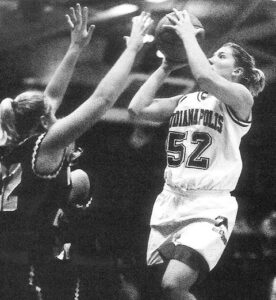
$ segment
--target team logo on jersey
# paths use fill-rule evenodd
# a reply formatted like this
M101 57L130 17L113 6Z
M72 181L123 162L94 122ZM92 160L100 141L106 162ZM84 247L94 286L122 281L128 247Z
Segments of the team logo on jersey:
M216 223L215 224L216 226L220 226L223 225L228 229L228 220L227 218L222 216L219 216L215 218Z
M200 109L196 108L196 109L191 108L191 109L182 110L174 112L170 119L169 127L179 127L195 125L201 125L209 127L219 132L220 133L222 132L224 119L222 115L217 112L207 109Z
M212 229L213 231L218 233L219 234L222 241L226 246L227 243L227 239L225 233L225 232L228 228L228 219L224 217L220 216L219 216L215 218L215 225Z
M200 101L204 101L208 96L208 92L199 92L197 95L197 99Z

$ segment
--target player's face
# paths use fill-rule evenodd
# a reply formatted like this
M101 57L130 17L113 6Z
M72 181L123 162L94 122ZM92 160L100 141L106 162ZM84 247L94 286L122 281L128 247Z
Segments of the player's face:
M225 78L229 80L233 79L232 78L232 75L235 70L235 59L234 59L231 47L221 47L221 48L217 50L209 60L210 64L212 65L212 69L220 75Z

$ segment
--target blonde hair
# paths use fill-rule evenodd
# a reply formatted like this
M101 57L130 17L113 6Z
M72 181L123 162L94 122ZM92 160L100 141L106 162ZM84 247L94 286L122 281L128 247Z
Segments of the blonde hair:
M39 91L29 91L18 95L15 99L7 98L2 101L0 105L0 112L1 124L2 130L6 133L7 139L7 144L11 145L16 144L33 133L41 130L40 121L40 117L48 113L49 107L46 102L44 98L44 94Z
M6 144L8 145L16 143L18 139L18 134L15 127L15 115L13 111L12 105L13 99L9 98L6 98L1 102L0 107L0 112L1 128L3 132L6 136Z

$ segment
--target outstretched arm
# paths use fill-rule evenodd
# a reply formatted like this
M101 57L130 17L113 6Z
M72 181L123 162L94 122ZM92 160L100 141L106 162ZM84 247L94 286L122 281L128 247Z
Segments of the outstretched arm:
M164 59L161 65L148 79L141 87L130 102L128 109L130 116L138 119L142 119L160 122L165 121L168 119L174 110L181 95L169 98L155 99L156 91L161 87L165 80L173 70L177 69L183 66L179 64L174 64L171 62L169 62Z
M250 114L253 103L253 99L248 89L241 84L226 79L215 72L212 68L206 56L199 45L196 37L197 31L192 24L189 15L186 11L181 12L175 9L174 10L176 14L176 18L169 16L168 17L174 25L167 25L165 26L174 29L182 40L186 51L188 60L193 76L203 90L204 90L215 96L223 102L233 108L233 109L241 119L247 119Z
M48 151L53 155L74 141L97 121L101 118L106 111L113 105L123 90L133 65L135 58L137 54L143 46L143 39L149 28L152 22L152 21L148 13L143 12L140 16L133 18L133 24L131 34L126 49L112 68L102 80L94 92L82 105L69 115L57 121L49 130L41 146L41 151L45 153Z
M75 66L80 55L82 51L89 43L91 39L93 31L95 26L91 25L87 31L88 11L87 7L81 8L80 4L77 4L75 10L72 6L70 9L70 15L66 15L67 21L70 27L71 31L71 40L70 45L62 61L56 70L45 90L45 94L50 102L52 108L52 112L55 116L55 114L61 104L63 98L67 88L72 76Z

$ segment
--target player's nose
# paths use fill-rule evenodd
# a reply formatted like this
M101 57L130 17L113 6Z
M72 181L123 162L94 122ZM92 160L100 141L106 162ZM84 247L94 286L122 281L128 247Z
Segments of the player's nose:
M213 57L209 57L211 58L208 58L209 63L210 63L212 66L214 62Z

